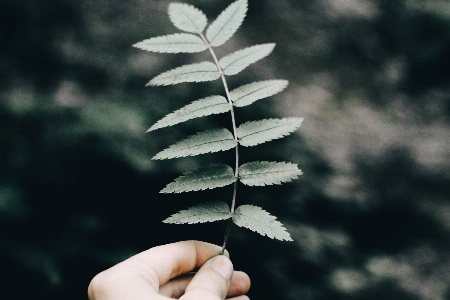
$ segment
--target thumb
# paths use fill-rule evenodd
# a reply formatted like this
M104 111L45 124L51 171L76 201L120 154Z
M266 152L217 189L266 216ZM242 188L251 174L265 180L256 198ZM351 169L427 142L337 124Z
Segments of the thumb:
M187 287L183 296L179 300L195 300L199 299L206 300L222 300L226 297L232 276L233 272L233 266L229 258L223 255L219 255L210 259L201 267Z

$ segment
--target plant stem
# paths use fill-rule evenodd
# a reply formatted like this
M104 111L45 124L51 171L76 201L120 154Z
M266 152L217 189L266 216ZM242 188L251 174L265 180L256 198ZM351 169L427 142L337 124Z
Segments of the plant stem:
M239 161L238 140L236 124L233 103L231 97L225 77L223 70L220 65L216 55L212 47L208 41L202 33L199 33L201 38L207 46L212 56L220 74L230 108L235 146L236 157L235 164L235 173L234 175L236 179L234 183L232 202L231 204L230 213L233 217L234 214L236 198L237 188L237 181L239 174ZM228 239L231 231L232 223L232 218L230 218L227 227L221 252L222 255L225 250Z

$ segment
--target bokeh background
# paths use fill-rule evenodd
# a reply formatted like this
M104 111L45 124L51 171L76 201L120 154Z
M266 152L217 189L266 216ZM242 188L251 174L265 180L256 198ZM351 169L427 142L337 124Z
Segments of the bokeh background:
M296 162L304 173L299 180L279 186L238 188L238 203L259 205L284 222L295 242L280 242L234 226L228 247L236 268L248 272L253 284L249 296L253 299L305 300L340 299L450 299L450 2L443 0L249 0L248 16L235 36L218 50L219 56L255 44L274 42L278 45L271 55L228 80L231 88L252 81L268 79L289 79L290 85L284 92L237 110L238 123L262 118L295 116L306 118L300 130L286 138L241 151L241 161L264 160ZM153 246L192 238L221 245L226 222L184 226L164 224L160 221L181 209L209 200L231 201L232 187L167 196L157 192L182 173L210 162L233 163L233 151L165 161L150 160L157 152L184 137L207 128L230 127L229 115L209 116L146 134L146 129L168 113L204 96L222 93L221 81L152 88L143 86L157 74L186 63L201 62L206 56L199 54L153 54L130 47L145 38L179 32L170 22L166 12L170 1L140 0L20 0L0 0L0 275L1 299L86 299L86 289L93 275L132 255ZM189 0L213 20L231 1Z

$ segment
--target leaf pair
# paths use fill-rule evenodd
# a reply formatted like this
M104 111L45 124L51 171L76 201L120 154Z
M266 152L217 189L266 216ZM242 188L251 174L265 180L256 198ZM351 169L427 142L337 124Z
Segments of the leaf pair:
M215 164L205 167L186 173L182 176L178 177L174 182L168 184L160 193L177 193L210 189L221 187L234 183L237 179L234 174L232 168L224 164ZM284 182L289 182L302 174L301 170L294 164L282 162L269 162L265 161L259 162L256 161L243 164L239 168L239 180L244 184L250 186L263 186L267 185L280 184Z
M271 43L269 44L262 44L242 49L226 56L219 60L220 71L214 63L208 61L204 62L186 65L167 71L155 77L147 83L147 86L152 86L171 85L186 82L197 82L212 81L218 79L222 70L225 75L236 75L250 65L270 54L275 46L275 44ZM151 51L161 52L162 47L159 45L156 49L148 47L144 50L155 49ZM180 49L184 47L172 45L167 47L168 50L175 49ZM200 47L189 47L186 49L200 49ZM143 49L142 44L135 47Z
M226 129L217 129L200 132L176 143L155 155L152 159L167 159L190 156L228 150L236 147L236 142L231 132ZM243 146L253 146L284 137L299 128L304 118L284 118L282 119L268 119L257 121L246 122L237 128L238 143Z
M238 226L247 228L262 235L266 235L271 238L275 238L279 240L293 241L289 234L279 221L273 216L261 208L253 205L243 205L238 207L234 213L230 213L230 209L226 203L219 201L211 202L200 204L181 211L164 220L165 223L185 224L186 223L190 224L199 223L210 222L232 218L233 222Z
M148 132L165 127L172 126L185 121L199 117L215 114L229 112L231 108L226 99L222 96L216 95L197 100L170 114L158 121L146 131ZM249 105L256 101L276 94L283 90L288 84L288 80L267 80L250 83L239 87L231 91L230 93L233 106L240 107Z

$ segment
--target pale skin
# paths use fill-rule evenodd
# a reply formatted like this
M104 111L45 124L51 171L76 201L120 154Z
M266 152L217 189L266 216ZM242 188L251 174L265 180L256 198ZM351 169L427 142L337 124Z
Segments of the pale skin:
M239 300L250 300L246 295L250 287L250 279L244 272L234 271L227 251L224 255L220 255L221 247L200 241L184 241L155 247L134 256L100 273L93 278L88 288L88 295L90 300L164 300L172 299L191 300L222 300L226 299Z

